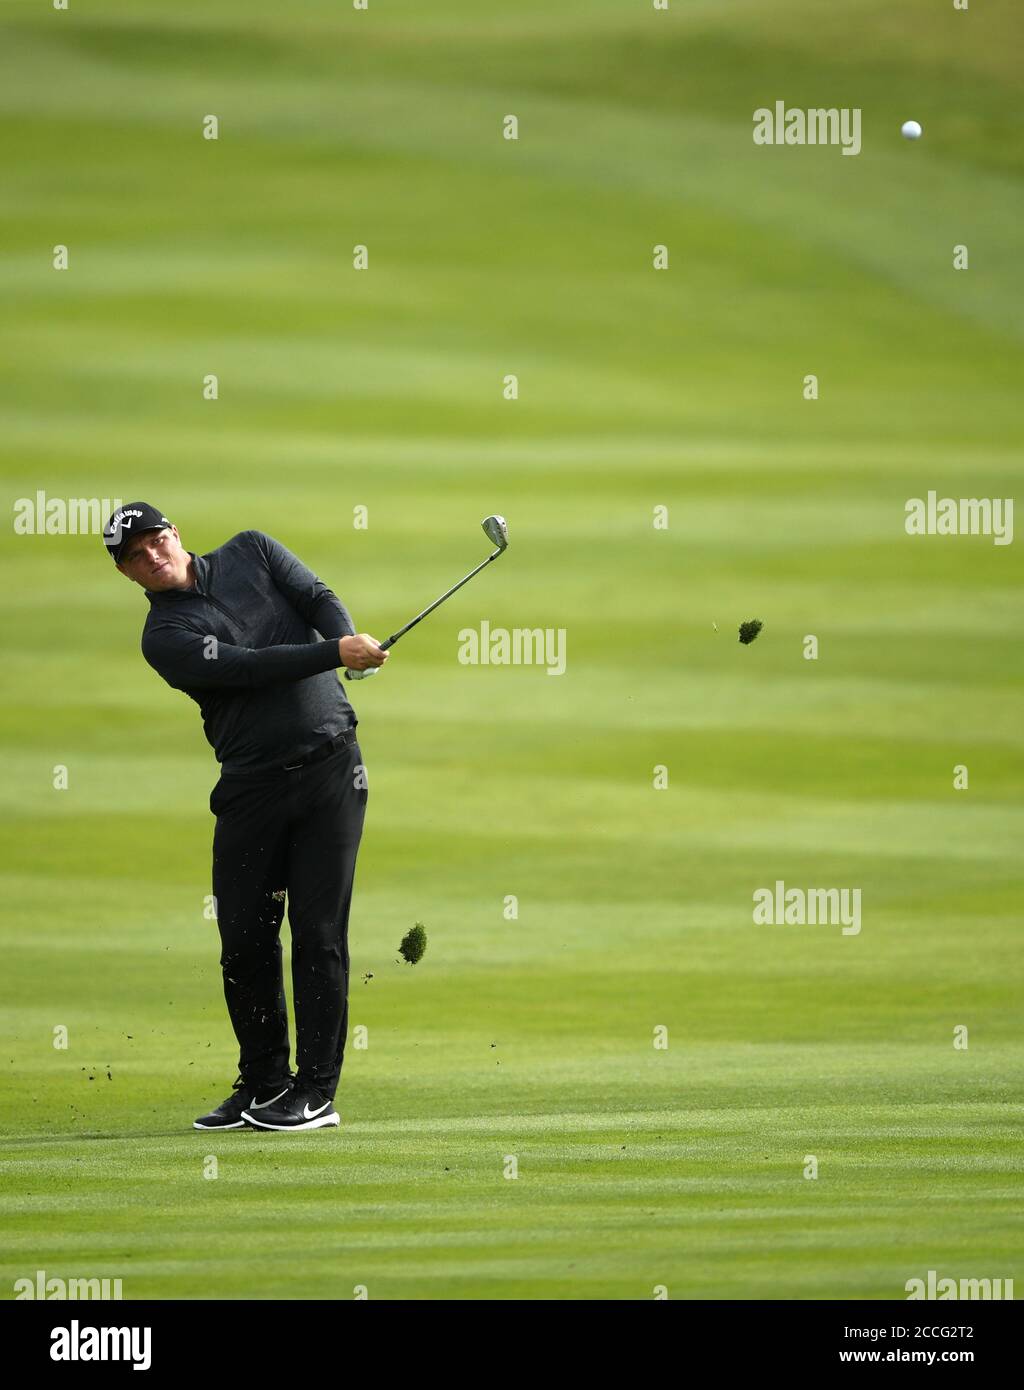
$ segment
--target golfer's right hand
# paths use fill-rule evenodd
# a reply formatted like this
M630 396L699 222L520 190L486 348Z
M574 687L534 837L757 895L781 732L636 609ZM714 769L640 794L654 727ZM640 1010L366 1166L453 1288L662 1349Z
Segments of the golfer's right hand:
M380 648L379 642L367 633L339 638L339 651L342 664L350 670L362 671L372 667L381 667L388 658L389 652Z

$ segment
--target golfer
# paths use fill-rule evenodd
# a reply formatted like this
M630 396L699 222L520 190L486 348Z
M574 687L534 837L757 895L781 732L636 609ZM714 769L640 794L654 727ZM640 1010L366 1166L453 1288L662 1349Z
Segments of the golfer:
M120 572L145 590L150 609L141 638L143 656L167 683L196 700L222 773L209 799L216 822L213 843L213 883L226 1003L241 1054L232 1096L193 1123L199 1129L306 1130L340 1124L334 1104L347 1033L349 956L347 932L355 866L368 794L353 712L336 673L338 666L360 671L384 664L388 655L369 634L357 634L346 608L315 574L276 540L256 530L244 531L202 557L184 549L177 529L156 507L140 501L117 509L107 524L103 539ZM292 941L292 971L296 1032L296 1073L292 1073L280 939L286 893Z

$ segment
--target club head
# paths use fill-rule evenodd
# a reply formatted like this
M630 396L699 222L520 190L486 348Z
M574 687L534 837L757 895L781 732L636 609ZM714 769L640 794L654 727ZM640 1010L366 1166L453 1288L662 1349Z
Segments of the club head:
M507 524L503 516L493 515L484 519L481 524L484 531L490 540L500 551L504 551L509 544Z

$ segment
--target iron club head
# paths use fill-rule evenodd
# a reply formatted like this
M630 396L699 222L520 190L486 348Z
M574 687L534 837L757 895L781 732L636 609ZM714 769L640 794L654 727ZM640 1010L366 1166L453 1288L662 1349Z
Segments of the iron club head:
M481 524L485 533L499 551L504 551L509 544L507 524L504 517L497 515L493 515L484 519Z

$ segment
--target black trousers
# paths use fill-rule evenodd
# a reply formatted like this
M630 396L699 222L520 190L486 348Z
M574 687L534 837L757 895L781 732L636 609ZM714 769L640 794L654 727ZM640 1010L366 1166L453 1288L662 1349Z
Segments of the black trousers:
M220 936L225 998L240 1049L239 1074L247 1085L260 1090L290 1078L288 1020L283 981L280 933L287 898L292 944L292 977L296 1024L296 1084L313 1086L332 1099L339 1081L348 1026L348 923L355 867L367 803L366 777L355 735L328 756L293 769L250 775L222 775L210 796L210 810L217 816L213 847L213 885Z

